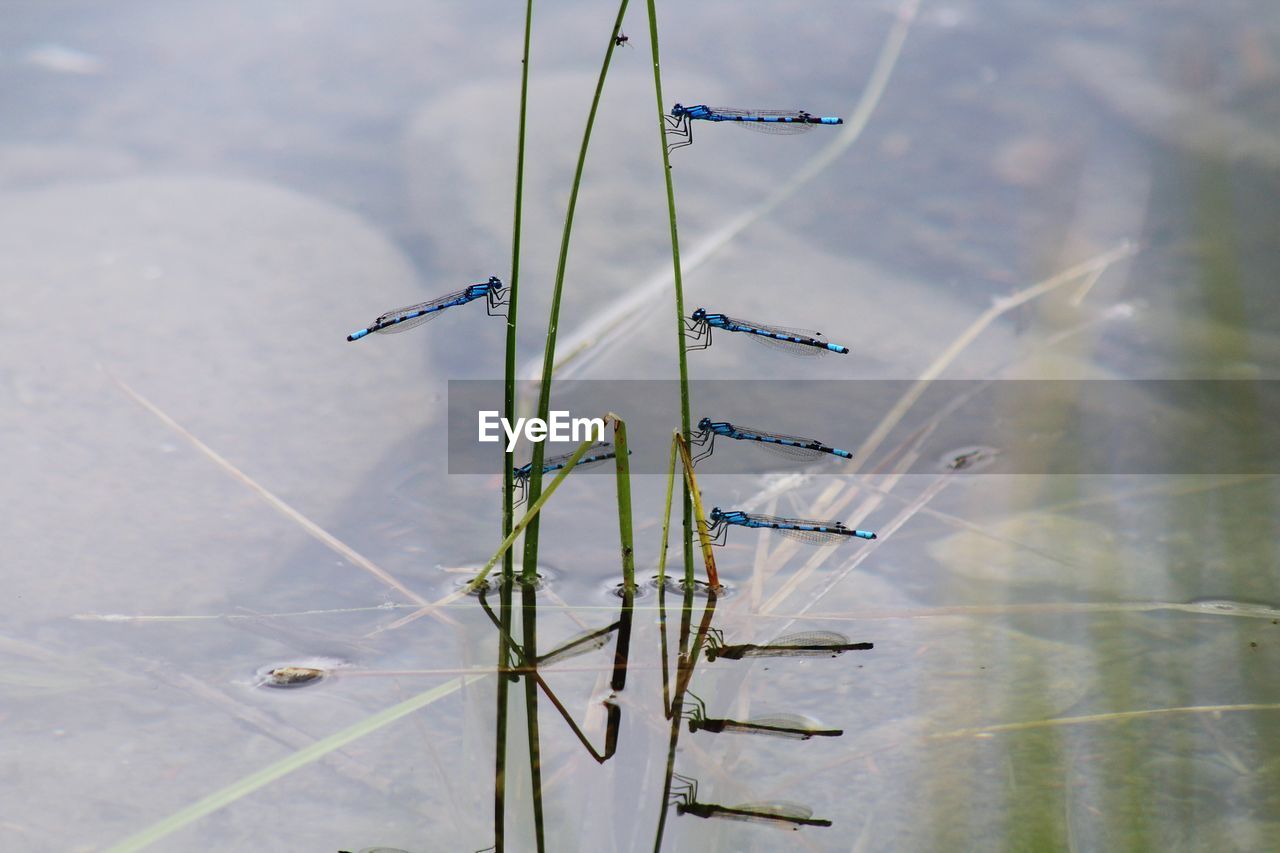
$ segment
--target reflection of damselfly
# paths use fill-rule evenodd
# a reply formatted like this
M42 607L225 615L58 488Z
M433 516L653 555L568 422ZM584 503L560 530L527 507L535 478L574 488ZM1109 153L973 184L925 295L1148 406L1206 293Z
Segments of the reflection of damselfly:
M684 711L690 732L701 730L714 733L728 732L766 735L785 738L806 740L812 737L838 737L843 735L843 730L823 728L821 723L800 715L781 713L758 717L745 721L707 717L705 703L693 693L686 691L686 697L694 703Z
M753 803L731 806L697 802L698 784L694 779L673 773L672 778L681 784L672 786L672 801L676 806L677 815L687 814L702 818L713 818L757 822L797 830L802 826L828 827L832 825L830 820L812 818L813 810L801 804L781 802Z
M691 436L689 443L706 448L691 458L694 464L703 459L712 455L716 436L748 442L781 456L799 460L810 460L826 454L844 458L852 458L852 454L847 451L828 446L814 439L784 434L772 433L746 426L740 426L727 422L717 422L705 417L698 422L699 433Z
M538 666L544 666L565 660L603 648L609 642L610 636L620 627L620 622L616 622L602 629L588 629L566 641L556 648L542 655L538 656L535 660Z
M708 630L705 651L706 657L710 661L720 658L735 660L747 657L836 656L846 651L867 650L874 648L874 644L869 642L853 643L844 634L828 631L811 631L784 635L766 644L725 644L722 630L713 628Z
M616 458L616 451L611 442L597 442L590 447L575 466L575 470ZM513 468L513 483L516 494L513 500L514 505L521 505L525 499L525 491L532 472L532 462ZM542 469L543 474L565 468L574 452L544 458Z
M842 118L817 116L801 110L771 110L710 107L703 105L686 106L676 103L669 115L664 117L668 137L675 140L668 143L668 152L692 144L692 121L730 122L739 126L771 134L795 134L805 132L819 125L843 125Z
M850 528L839 522L819 521L754 514L736 510L723 510L714 506L709 516L708 532L715 545L724 545L727 540L727 531L730 526L775 530L787 537L810 544L839 544L854 538L873 540L877 538L874 532Z
M486 299L486 310L489 315L500 314L496 309L505 304L508 291L497 277L490 277L487 282L473 285L435 299L382 314L368 327L348 335L348 341L356 341L372 333L399 333L434 319L447 309L480 299Z
M820 332L806 329L789 328L729 317L720 313L709 313L703 308L698 308L685 323L686 337L693 341L687 350L697 350L709 348L712 342L712 329L745 333L753 340L794 356L809 357L823 355L829 352L848 354L849 348L828 342Z

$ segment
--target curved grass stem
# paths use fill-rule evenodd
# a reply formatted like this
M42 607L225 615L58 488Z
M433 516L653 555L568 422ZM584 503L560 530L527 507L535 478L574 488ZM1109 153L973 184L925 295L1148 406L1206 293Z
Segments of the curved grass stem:
M565 218L555 280L553 288L539 393L538 417L545 421L549 418L551 384L555 358L556 338L569 248L576 205L586 158L603 88L629 0L621 0L611 34L608 40L604 59L595 89L581 144ZM538 520L535 515L527 530L522 571L526 581L532 583L536 577L539 534ZM542 468L545 455L545 443L535 443L527 493L531 503L537 502L542 492Z

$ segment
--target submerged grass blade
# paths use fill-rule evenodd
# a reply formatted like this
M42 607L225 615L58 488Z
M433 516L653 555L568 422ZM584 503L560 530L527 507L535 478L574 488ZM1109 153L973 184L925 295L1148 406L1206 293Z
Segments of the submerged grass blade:
M936 358L881 421L854 454L851 471L858 471L928 388L954 360L998 318L1017 307L1055 290L1106 269L1115 263L1136 253L1139 247L1127 241L1107 251L1066 269L1042 281L995 302L953 340Z
M131 853L145 848L200 819L295 771L444 697L467 685L488 677L490 673L479 673L471 676L461 676L417 695L323 739L230 785L163 819L155 824L109 848L109 853Z
M307 533L353 564L361 568L423 608L424 615L432 610L433 605L389 573L333 535L269 490L250 477L202 441L144 396L108 370L107 375L124 393L152 414L228 474L254 492L282 515L298 524ZM442 613L434 613L436 617L450 624L456 625L452 618Z

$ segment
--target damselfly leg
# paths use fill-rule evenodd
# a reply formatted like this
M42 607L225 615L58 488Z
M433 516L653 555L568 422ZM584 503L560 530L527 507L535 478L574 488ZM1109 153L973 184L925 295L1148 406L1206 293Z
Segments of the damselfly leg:
M499 285L490 289L486 303L486 313L491 316L507 316L507 312L498 308L505 308L509 303L510 288L501 286L500 280L491 277L490 285Z
M692 127L690 117L686 115L674 116L664 115L663 119L666 126L666 133L668 138L674 137L682 141L668 142L667 147L668 155L678 148L692 145Z
M712 344L711 325L704 319L698 319L690 318L685 321L685 337L695 343L686 345L686 351L707 349Z

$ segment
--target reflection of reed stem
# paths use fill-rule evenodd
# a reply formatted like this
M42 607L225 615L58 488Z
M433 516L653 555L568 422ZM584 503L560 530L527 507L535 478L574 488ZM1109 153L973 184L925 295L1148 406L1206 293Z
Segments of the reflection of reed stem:
M510 631L512 582L509 577L505 577L500 587L500 617L502 628L499 635L496 702L494 795L494 819L495 853L503 853L505 846L505 781L507 730L510 680L507 676L509 649L507 639Z
M544 817L541 783L540 749L538 713L538 686L534 678L524 678L528 746L534 826L537 852L541 853L545 850ZM522 615L524 663L536 659L537 640L536 635L536 590L531 584L525 584L522 589Z
M558 325L569 246L577 200L591 135L609 65L629 0L621 0L594 93L581 144L567 208L551 302L539 394L538 417L545 421L549 418L550 396ZM526 534L522 571L527 584L536 580L539 537L538 520L534 517ZM528 499L533 503L542 493L542 470L545 454L545 442L536 442L534 446L530 477L527 488Z
M671 722L662 803L655 835L654 848L655 853L660 851L668 812L667 805L671 797L674 773L674 764L683 716L683 703L700 651L706 640L714 614L717 600L714 594L709 595L697 632L687 654L683 652L689 639L692 617L693 586L686 585L684 591L679 645L681 652L679 656L675 690L667 709ZM664 695L667 681L666 666L665 607L660 607L660 618L664 655L663 661ZM664 603L663 587L659 586L659 603Z

